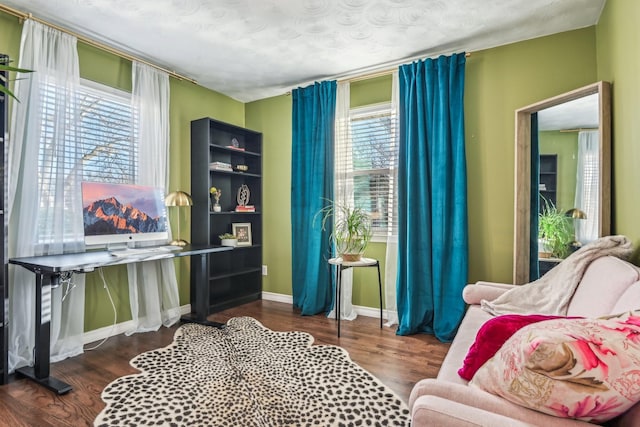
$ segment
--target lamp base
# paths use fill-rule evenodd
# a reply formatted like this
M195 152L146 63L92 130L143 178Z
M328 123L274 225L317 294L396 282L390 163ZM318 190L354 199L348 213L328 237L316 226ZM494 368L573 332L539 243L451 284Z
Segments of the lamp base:
M175 246L184 246L189 245L189 242L185 240L181 239L179 240L174 240L170 242L170 245Z

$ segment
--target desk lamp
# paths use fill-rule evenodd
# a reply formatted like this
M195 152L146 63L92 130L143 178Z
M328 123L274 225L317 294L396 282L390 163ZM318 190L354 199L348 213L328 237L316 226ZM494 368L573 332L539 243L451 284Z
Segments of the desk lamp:
M185 246L189 244L186 240L180 239L180 207L185 206L192 206L193 202L191 197L188 193L178 190L170 193L166 196L165 201L165 205L169 207L173 206L178 207L178 226L177 239L171 241L170 245Z
M577 237L575 234L575 219L583 220L581 219L587 219L586 213L581 210L577 208L573 208L565 211L565 216L571 218L574 228L574 240L571 246L573 251L580 247L580 243L577 241Z

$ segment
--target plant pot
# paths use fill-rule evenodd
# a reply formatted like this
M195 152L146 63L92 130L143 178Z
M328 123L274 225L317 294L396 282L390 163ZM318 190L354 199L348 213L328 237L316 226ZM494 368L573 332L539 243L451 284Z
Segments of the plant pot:
M237 245L237 239L221 239L221 245L223 246L236 247Z
M216 212L221 212L221 206L217 203L215 203L212 208L213 211Z
M341 256L344 262L356 262L361 260L362 256L362 254L342 254Z
M552 251L548 242L546 239L538 239L538 258L551 258L552 254Z

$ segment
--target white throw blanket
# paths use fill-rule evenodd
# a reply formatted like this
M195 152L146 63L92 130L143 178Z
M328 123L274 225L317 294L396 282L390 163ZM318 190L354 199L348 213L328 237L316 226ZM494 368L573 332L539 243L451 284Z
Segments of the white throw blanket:
M492 301L481 300L482 309L494 315L498 315L510 313L533 314L565 315L570 301L588 265L594 260L600 257L609 255L625 259L632 253L632 243L624 236L619 235L615 236L606 236L588 244L573 253L542 277L533 282L511 289Z

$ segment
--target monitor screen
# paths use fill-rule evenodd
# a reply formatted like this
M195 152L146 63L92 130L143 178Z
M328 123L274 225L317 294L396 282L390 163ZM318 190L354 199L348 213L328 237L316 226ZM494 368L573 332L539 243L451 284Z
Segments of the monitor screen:
M121 184L90 182L81 182L85 245L104 245L122 243L133 243L143 241L157 241L165 244L168 240L167 218L163 190L159 188L130 184Z

